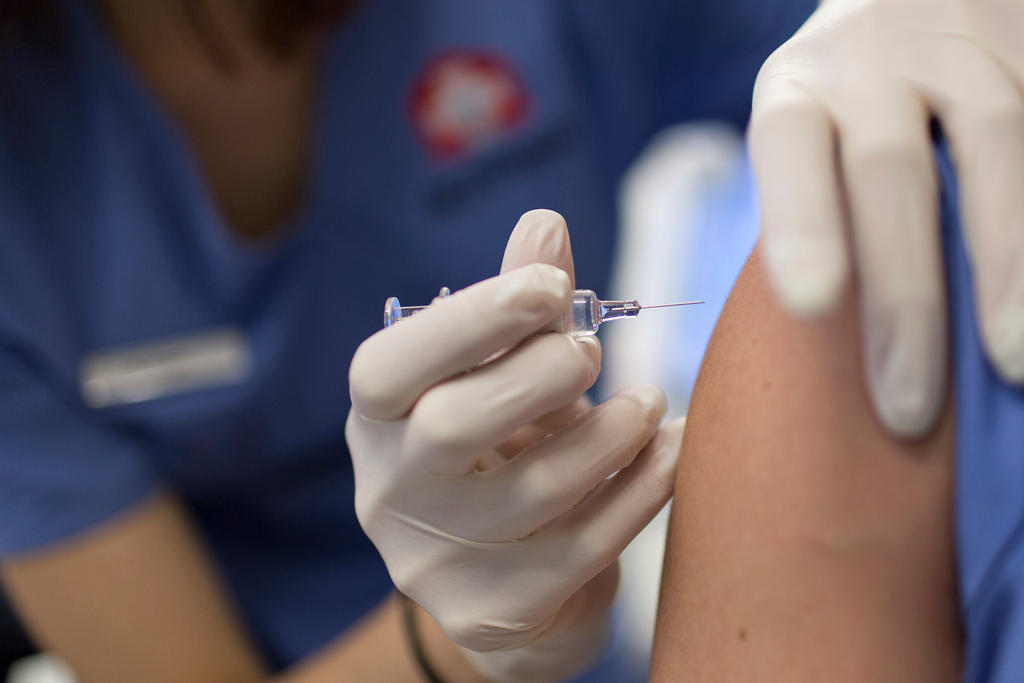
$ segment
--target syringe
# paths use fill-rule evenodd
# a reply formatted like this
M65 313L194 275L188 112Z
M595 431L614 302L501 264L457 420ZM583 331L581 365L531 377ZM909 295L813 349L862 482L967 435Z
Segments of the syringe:
M572 292L569 306L559 320L558 331L577 336L594 335L602 323L607 321L637 317L641 310L702 304L704 301L689 301L649 306L641 306L637 300L599 300L593 290L578 289ZM384 326L388 327L429 306L402 306L397 297L391 297L386 300L384 314ZM450 294L448 287L442 287L438 297L443 298Z

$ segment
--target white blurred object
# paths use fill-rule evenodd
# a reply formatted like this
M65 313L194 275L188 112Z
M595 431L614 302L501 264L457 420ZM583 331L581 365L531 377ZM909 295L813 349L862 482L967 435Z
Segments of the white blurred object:
M640 382L653 382L665 388L673 416L685 414L693 381L710 332L739 268L756 239L756 223L748 219L750 200L742 138L731 128L720 124L687 124L668 129L654 138L646 151L626 174L620 192L620 231L609 296L620 296L627 292L640 301L702 299L707 305L638 318L628 329L610 329L602 337L605 347L601 388L609 394ZM737 223L717 226L706 221L712 203L737 198L748 207L724 207L730 211L739 208ZM713 269L711 278L694 276L709 262ZM730 192L738 184L743 193Z
M620 192L620 234L609 296L629 295L643 301L703 299L707 304L638 318L630 325L611 327L602 333L604 356L601 390L606 395L643 382L661 385L668 398L668 418L685 414L704 349L729 291L757 236L757 209L741 136L731 127L709 123L678 125L659 134L625 176ZM629 658L647 668L651 651L668 520L666 507L630 545L622 556L623 570L616 610Z
M12 667L7 678L7 683L77 683L69 667L56 657L46 654L39 654L22 660Z

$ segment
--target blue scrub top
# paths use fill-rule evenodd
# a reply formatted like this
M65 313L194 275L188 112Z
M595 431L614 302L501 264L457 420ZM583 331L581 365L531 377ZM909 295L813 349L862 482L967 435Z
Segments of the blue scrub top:
M510 229L524 210L543 206L563 213L573 235L578 284L601 290L607 282L614 244L615 192L620 175L652 133L670 122L707 117L744 124L757 68L812 12L816 0L644 0L368 1L330 38L321 79L308 198L282 238L256 247L238 240L226 227L181 133L121 57L87 3L65 0L60 44L7 42L0 62L0 446L0 557L40 548L88 529L163 489L183 499L252 634L274 668L286 667L333 639L374 606L391 587L386 570L359 528L353 510L353 480L342 433L348 408L347 365L358 343L379 328L386 296L426 303L442 284L456 289L496 273ZM84 360L95 352L227 327L239 331L252 359L245 381L99 409L84 404L79 374ZM444 93L463 93L461 111L446 111Z
M940 154L940 171L945 189L942 200L948 281L952 314L955 411L956 415L956 521L957 555L962 616L966 635L965 683L1017 683L1024 680L1024 389L1011 386L1001 381L983 353L976 321L971 278L961 227L957 183L947 154Z

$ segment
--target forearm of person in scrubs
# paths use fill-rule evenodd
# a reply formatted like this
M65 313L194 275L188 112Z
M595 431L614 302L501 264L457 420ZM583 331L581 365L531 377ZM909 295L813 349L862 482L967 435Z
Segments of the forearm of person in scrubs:
M158 495L107 523L57 547L5 561L0 574L21 618L40 646L59 652L72 663L76 675L82 682L189 681L194 683L269 680L291 683L349 680L421 681L404 635L399 599L389 599L333 643L282 674L273 677L245 632L209 557L181 506L170 495ZM427 614L420 612L417 619L425 650L433 666L451 681L476 680L476 675Z

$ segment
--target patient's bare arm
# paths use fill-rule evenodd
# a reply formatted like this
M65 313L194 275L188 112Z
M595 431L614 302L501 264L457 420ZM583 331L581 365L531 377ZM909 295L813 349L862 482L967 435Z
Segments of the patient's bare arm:
M952 537L952 424L949 407L938 429L920 442L896 442L876 423L864 386L855 300L847 301L840 315L810 324L792 320L775 307L755 251L735 286L711 341L694 394L678 473L656 635L652 681L957 681L960 655Z

